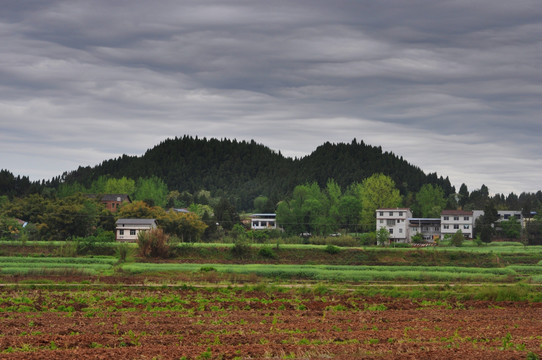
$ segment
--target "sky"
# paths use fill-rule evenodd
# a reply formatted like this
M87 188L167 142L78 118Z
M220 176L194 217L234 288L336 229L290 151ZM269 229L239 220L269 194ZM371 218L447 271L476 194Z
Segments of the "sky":
M222 139L253 140L292 158L308 155L325 142L351 142L354 138L397 155L425 171L448 177L457 190L463 182L472 191L485 184L491 193L534 192L542 189L542 8L540 0L351 0L256 0L236 1L218 0L126 1L82 0L3 0L0 15L0 168L34 180L48 179L81 166L93 166L122 154L141 155L167 138L186 135Z

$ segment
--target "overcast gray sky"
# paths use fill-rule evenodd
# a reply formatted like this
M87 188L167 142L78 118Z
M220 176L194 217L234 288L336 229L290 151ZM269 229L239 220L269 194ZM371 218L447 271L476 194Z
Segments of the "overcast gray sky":
M257 141L288 156L305 156L325 142L349 142L354 138L393 152L424 170L448 177L456 188L466 182L470 191L487 184L492 194L542 190L542 3L538 0L377 0L305 0L189 1L95 0L37 1L3 0L0 15L0 168L38 180L124 154L139 155L168 137L187 135Z

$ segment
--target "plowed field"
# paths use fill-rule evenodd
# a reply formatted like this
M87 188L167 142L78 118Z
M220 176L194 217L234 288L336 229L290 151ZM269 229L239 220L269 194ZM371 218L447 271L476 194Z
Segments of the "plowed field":
M522 302L454 301L431 301L364 296L357 294L291 290L277 291L250 291L239 289L150 288L134 289L105 287L101 289L46 289L4 288L0 294L0 359L240 359L293 359L524 359L542 352L542 304Z

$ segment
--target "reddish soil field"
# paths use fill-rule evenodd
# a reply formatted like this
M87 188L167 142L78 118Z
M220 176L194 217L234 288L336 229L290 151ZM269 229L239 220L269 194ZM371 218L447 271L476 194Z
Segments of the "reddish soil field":
M100 289L77 290L59 289L3 288L0 293L0 359L229 359L522 359L542 353L542 304L521 302L455 301L429 301L328 293L318 294L307 291L291 290L270 292L235 289L180 289L166 288L144 289L104 287Z

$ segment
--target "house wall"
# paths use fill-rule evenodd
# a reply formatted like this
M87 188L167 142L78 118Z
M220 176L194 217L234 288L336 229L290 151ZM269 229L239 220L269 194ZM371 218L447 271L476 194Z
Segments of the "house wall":
M460 230L466 238L472 238L474 223L474 218L472 213L449 213L443 212L441 215L441 233L443 237L448 234L453 235L459 230Z
M150 225L126 225L122 227L117 227L116 232L116 240L123 242L133 242L137 241L138 236L139 232L144 231L148 231L153 227Z
M406 242L409 237L408 230L409 228L407 219L412 216L410 209L404 209L399 208L395 209L376 209L376 228L377 230L383 227L390 233L389 238L397 242Z
M276 214L254 214L251 220L251 229L255 230L276 229L277 227L276 218Z

